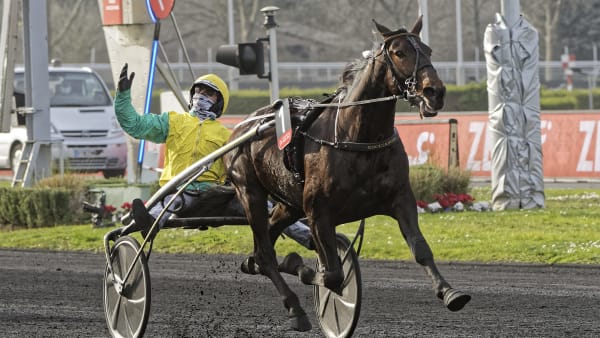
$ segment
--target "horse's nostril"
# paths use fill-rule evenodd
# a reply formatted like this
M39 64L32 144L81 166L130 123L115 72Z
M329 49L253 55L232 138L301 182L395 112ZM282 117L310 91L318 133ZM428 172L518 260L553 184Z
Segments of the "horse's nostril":
M435 89L431 87L425 87L423 90L423 95L426 97L430 98L435 95Z
M438 88L432 87L425 87L423 90L423 96L429 99L443 100L445 96L445 91L446 91L445 87Z

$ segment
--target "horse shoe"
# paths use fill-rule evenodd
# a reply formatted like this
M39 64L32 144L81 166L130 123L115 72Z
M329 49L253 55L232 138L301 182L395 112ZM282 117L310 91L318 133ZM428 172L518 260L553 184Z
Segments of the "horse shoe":
M471 300L471 296L459 290L454 289L450 288L444 294L443 300L445 305L450 311L455 312L460 310Z

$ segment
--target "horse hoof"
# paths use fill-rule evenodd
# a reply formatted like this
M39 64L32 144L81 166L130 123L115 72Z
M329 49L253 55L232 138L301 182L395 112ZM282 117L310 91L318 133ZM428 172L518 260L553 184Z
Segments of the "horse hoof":
M304 265L302 257L294 252L289 254L285 257L283 261L278 267L279 271L294 275L298 275L298 270Z
M306 285L314 285L315 283L314 279L315 281L316 272L312 269L309 267L305 265L303 265L299 270L298 272L299 278L302 283Z
M450 289L444 293L444 303L447 308L451 311L455 312L460 310L471 300L471 296L461 291L453 289Z
M303 332L311 330L312 326L306 314L302 315L293 317L290 318L290 323L291 327L293 330Z
M254 257L248 257L241 265L241 271L247 274L256 275L260 273L260 271L259 267L255 262Z

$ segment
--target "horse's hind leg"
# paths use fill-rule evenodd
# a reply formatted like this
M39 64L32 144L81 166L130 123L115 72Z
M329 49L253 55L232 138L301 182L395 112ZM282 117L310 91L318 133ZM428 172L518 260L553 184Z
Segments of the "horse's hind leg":
M269 220L269 231L271 240L274 245L278 238L282 234L283 230L298 220L304 215L301 210L295 209L286 205L281 203L277 203L273 208ZM302 245L306 246L303 242ZM299 239L294 239L297 241Z
M422 265L432 279L435 292L438 298L442 299L446 307L452 311L457 311L463 308L469 301L471 297L464 293L451 287L438 270L433 258L433 254L427 242L419 228L418 221L418 215L416 207L416 201L410 189L397 202L395 217L399 224L401 232L418 264Z
M340 288L344 280L344 276L337 251L337 241L334 225L328 226L322 225L323 230L318 230L317 237L311 235L312 245L318 245L317 252L319 253L320 261L324 263L325 271L316 271L312 268L304 263L302 257L296 253L291 253L283 260L279 266L279 271L298 276L303 283L309 285L317 285L326 287L336 292L341 292ZM274 222L271 228L271 235L277 235L281 233L280 227L299 217L299 214L294 214L294 211L285 211L288 207L279 207L270 219ZM320 222L328 222L325 218ZM319 229L316 226L311 229ZM320 241L315 240L318 236Z
M291 323L291 328L298 331L306 331L311 329L311 325L305 312L300 305L298 297L289 287L278 270L276 256L274 248L270 238L268 226L268 217L266 192L260 190L257 186L253 186L253 189L242 188L238 187L238 191L247 216L252 228L254 241L254 260L258 267L260 273L270 278L280 294L283 298L284 305L287 310Z

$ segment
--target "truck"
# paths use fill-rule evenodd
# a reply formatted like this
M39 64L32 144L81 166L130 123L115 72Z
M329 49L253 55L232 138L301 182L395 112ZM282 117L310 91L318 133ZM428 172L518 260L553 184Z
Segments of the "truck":
M89 67L64 67L57 64L49 65L50 113L53 168L58 168L61 161L67 172L101 172L105 178L124 176L127 165L127 143L126 136L119 124L114 113L113 99L103 79ZM11 127L9 133L0 133L0 168L16 170L27 138L24 115L13 112L11 116ZM17 108L24 106L24 95L25 89L24 68L15 67L14 83L15 103Z

